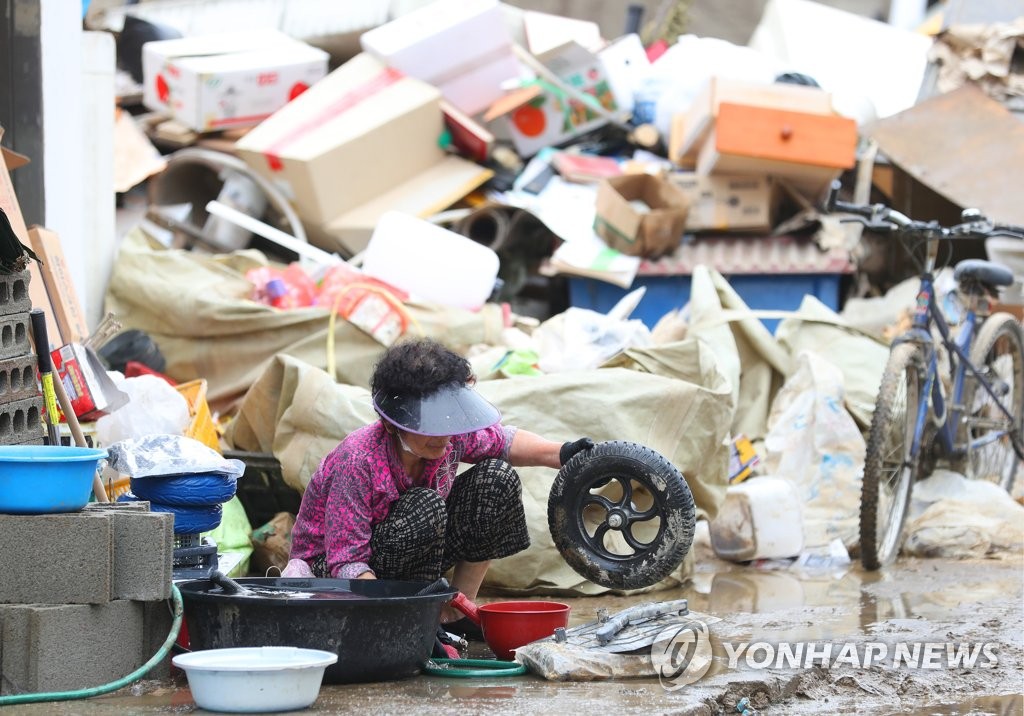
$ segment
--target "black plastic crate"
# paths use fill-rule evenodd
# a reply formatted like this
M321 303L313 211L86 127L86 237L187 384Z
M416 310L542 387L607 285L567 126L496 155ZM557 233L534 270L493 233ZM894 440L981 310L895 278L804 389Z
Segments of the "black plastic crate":
M229 450L223 453L225 458L241 460L246 465L244 474L238 481L236 494L244 509L251 525L256 528L268 523L278 512L287 512L297 515L301 502L301 493L284 481L280 463L272 454Z

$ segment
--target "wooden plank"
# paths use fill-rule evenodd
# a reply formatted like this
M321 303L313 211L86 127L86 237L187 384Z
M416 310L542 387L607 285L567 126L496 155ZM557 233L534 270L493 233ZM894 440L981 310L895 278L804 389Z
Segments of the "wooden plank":
M1024 181L1024 124L999 103L974 86L968 85L952 92L929 99L908 110L879 121L866 129L866 133L877 142L882 153L916 180L961 208L976 208L997 222L1024 225L1024 204L1019 196Z

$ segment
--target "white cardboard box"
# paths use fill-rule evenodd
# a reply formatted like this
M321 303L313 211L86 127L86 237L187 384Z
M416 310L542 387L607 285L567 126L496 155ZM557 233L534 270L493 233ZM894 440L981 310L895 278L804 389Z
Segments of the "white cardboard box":
M150 109L167 112L180 122L200 132L256 125L327 75L328 53L275 31L268 30L203 36L152 42L143 45L143 102Z
M518 76L520 70L500 5L497 0L438 0L363 34L360 39L363 50L404 73L433 85L439 89L446 100L465 113L473 115L482 111L503 95L502 83Z

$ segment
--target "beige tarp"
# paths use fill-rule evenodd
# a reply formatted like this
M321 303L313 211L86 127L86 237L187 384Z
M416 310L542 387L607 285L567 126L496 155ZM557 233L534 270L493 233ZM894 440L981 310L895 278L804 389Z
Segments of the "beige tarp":
M329 311L320 307L282 311L248 300L252 285L245 277L245 271L267 264L264 254L252 250L214 255L166 249L137 229L125 237L116 259L106 298L106 310L114 312L127 327L143 330L156 342L167 361L166 373L177 380L207 379L209 401L215 410L225 411L244 394L279 352L325 369ZM500 305L486 304L479 313L417 304L406 307L424 333L461 352L478 343L498 342L503 325ZM384 348L363 331L339 317L335 326L338 381L355 385L367 385L373 364Z
M623 440L639 442L663 454L683 473L694 495L700 516L714 516L724 495L728 456L726 435L733 408L730 390L706 347L693 340L654 349L631 352L621 358L618 367L480 382L478 391L502 410L503 421L559 441L587 435L598 441ZM226 438L238 449L273 453L281 463L284 479L297 488L304 488L321 458L349 432L375 419L366 388L335 383L325 372L286 355L274 359L243 400ZM528 551L494 563L488 574L487 585L515 592L592 594L607 591L572 572L552 544L547 525L547 497L556 472L545 468L519 469L524 486L524 501L532 544ZM691 560L660 586L676 585L692 567Z

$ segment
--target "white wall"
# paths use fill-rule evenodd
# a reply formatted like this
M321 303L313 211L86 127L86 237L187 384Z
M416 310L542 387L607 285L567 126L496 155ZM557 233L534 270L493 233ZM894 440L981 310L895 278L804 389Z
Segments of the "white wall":
M70 2L41 2L41 76L43 99L45 226L58 234L90 329L94 328L102 312L102 299L114 254L115 240L115 196L113 191L114 39L107 33L82 33L81 4Z

